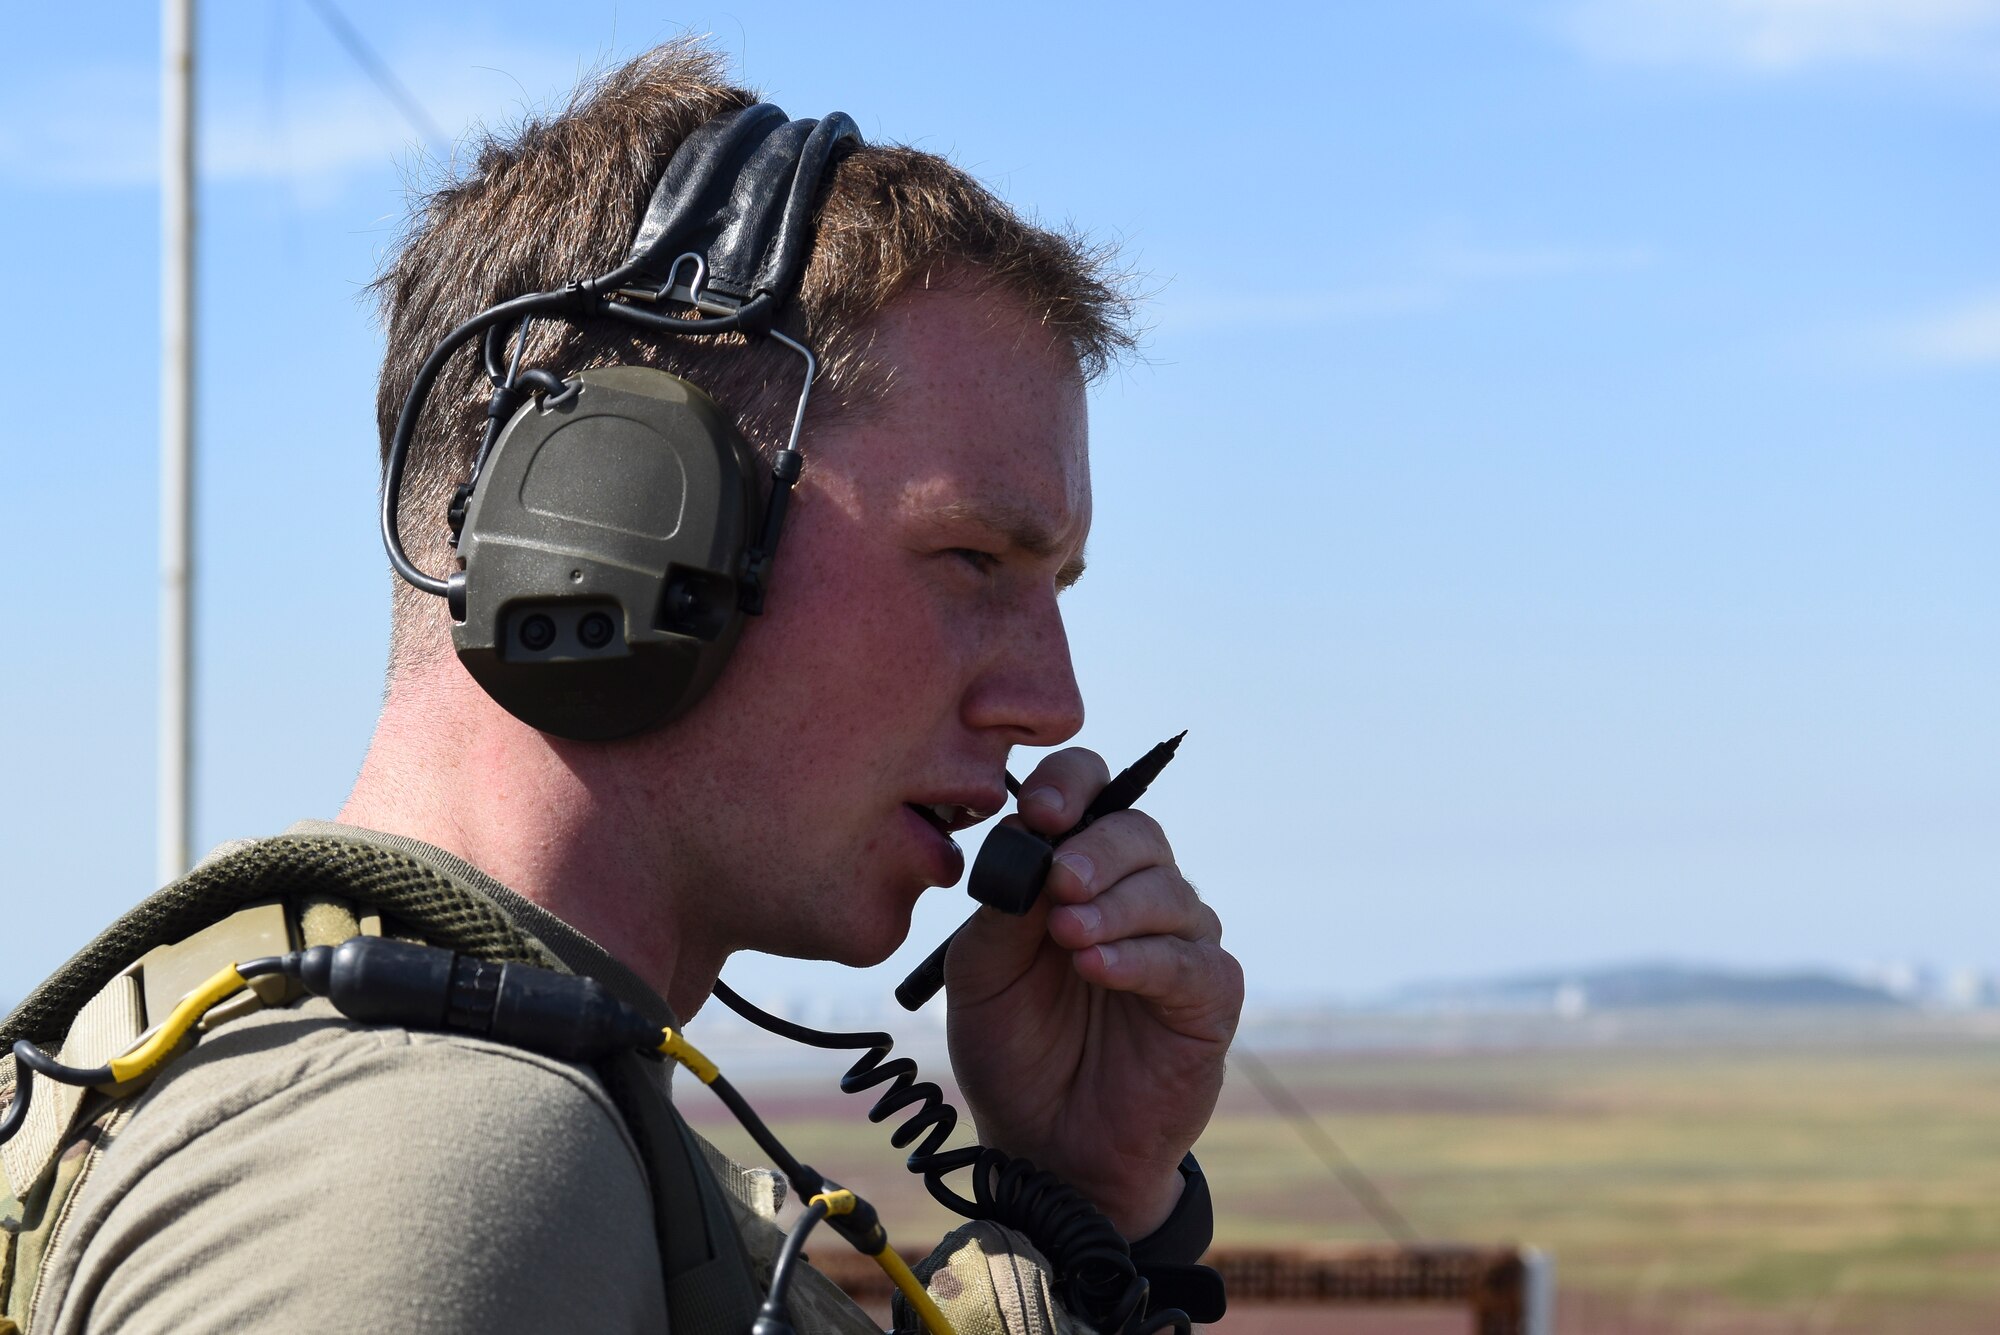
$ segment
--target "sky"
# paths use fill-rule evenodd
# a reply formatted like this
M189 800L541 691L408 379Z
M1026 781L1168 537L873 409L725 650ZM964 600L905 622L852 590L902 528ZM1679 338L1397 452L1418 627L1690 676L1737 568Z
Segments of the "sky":
M551 107L588 72L684 33L708 33L744 78L797 116L846 109L868 135L947 153L1027 211L1116 245L1146 300L1144 352L1094 392L1091 572L1064 604L1090 716L1081 740L1120 765L1184 727L1191 735L1147 800L1244 963L1253 1000L1367 997L1409 981L1663 958L1768 968L1906 959L2000 969L2000 623L1992 513L2000 471L2000 2L1981 0L1449 0L1403 5L759 5L339 3L440 132L417 129L365 75L308 0L208 5L201 34L197 845L333 815L355 776L379 700L390 579L374 528L376 325L364 291L405 222L405 190L450 170L473 134ZM8 258L5 564L17 643L0 670L0 855L10 943L0 998L18 995L152 885L157 588L158 18L139 3L21 9L0 59L0 244ZM878 996L965 912L957 890L921 904L910 946L877 971L746 958L724 973L754 996Z

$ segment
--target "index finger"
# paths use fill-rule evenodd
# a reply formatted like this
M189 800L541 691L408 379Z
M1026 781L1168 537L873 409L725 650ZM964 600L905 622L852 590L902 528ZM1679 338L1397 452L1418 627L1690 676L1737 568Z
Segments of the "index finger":
M1111 777L1104 758L1083 747L1071 747L1046 755L1022 783L1018 807L1024 825L1044 835L1059 835L1077 824L1092 799L1105 787Z

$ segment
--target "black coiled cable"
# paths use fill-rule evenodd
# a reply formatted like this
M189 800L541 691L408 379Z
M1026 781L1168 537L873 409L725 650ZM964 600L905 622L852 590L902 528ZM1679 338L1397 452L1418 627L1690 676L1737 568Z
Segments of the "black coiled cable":
M1139 1335L1171 1329L1184 1335L1191 1329L1188 1316L1177 1308L1145 1315L1149 1284L1135 1269L1126 1239L1076 1188L1030 1162L982 1145L943 1149L957 1125L958 1113L935 1082L920 1080L917 1064L908 1057L890 1059L894 1038L885 1031L831 1033L806 1027L764 1012L718 980L713 994L737 1015L771 1033L824 1050L865 1050L839 1081L842 1092L856 1095L887 1084L867 1113L871 1122L882 1123L912 1108L914 1112L889 1132L892 1146L910 1150L905 1163L937 1201L965 1218L993 1221L1026 1235L1048 1258L1067 1303L1101 1330ZM943 1183L944 1176L964 1168L972 1168L972 1196L969 1200Z

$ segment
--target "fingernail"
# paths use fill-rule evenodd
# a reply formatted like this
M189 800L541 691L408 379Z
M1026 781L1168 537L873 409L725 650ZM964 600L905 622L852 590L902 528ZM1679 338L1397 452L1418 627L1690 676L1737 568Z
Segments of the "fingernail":
M1087 889L1092 888L1094 873L1094 865L1088 857L1080 853L1067 852L1056 855L1054 862L1064 867Z
M1087 934L1094 934L1102 922L1102 912L1092 904L1079 905L1068 906L1066 911L1071 914L1080 929Z
M1021 806L1034 805L1057 811L1063 810L1064 802L1062 793L1053 787L1044 785L1036 788L1023 795L1020 800Z
M1114 946L1101 944L1094 947L1099 953L1101 965L1107 970L1113 968L1117 962L1118 948Z

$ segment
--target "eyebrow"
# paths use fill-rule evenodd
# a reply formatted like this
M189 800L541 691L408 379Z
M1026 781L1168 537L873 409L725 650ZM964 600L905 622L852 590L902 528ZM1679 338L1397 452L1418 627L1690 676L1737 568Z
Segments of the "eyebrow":
M1061 542L1038 513L1027 508L1002 502L975 501L947 504L934 512L937 519L944 523L971 522L1002 535L1014 547L1032 556L1046 558L1057 554L1062 548ZM1058 588L1067 589L1083 576L1086 562L1081 552L1063 563L1058 572Z

